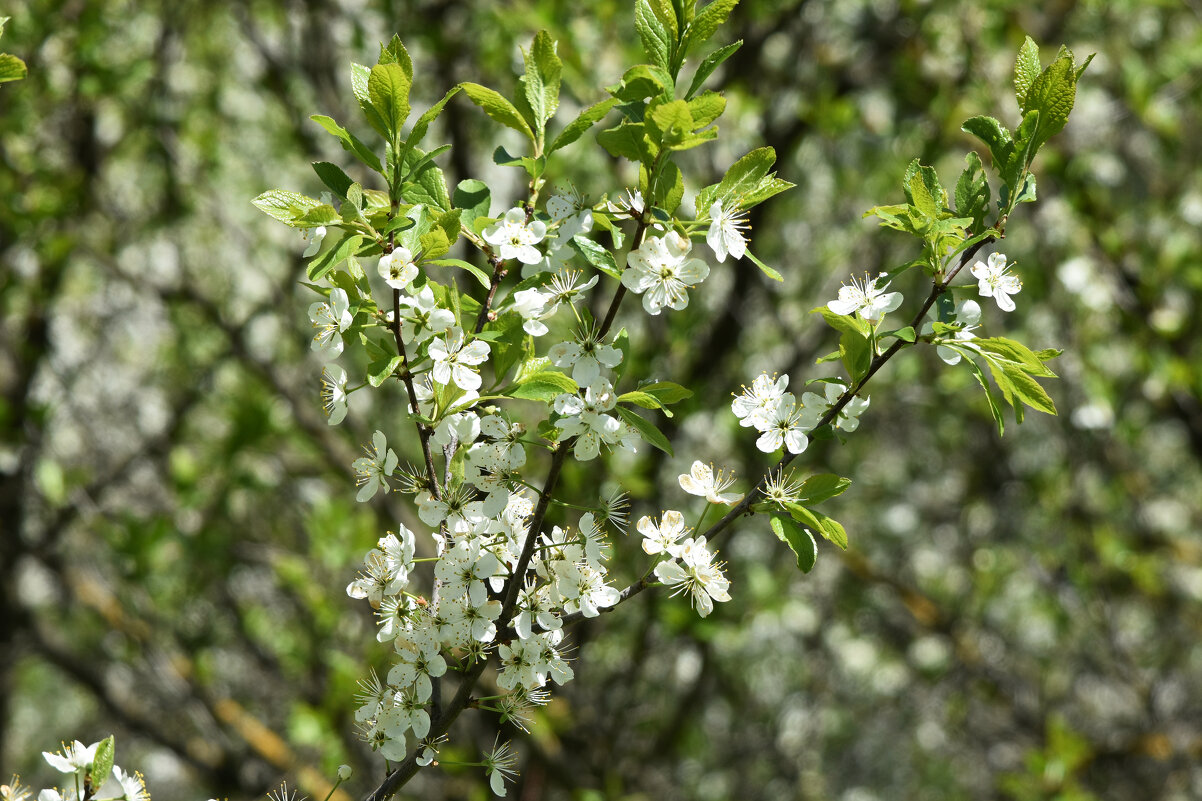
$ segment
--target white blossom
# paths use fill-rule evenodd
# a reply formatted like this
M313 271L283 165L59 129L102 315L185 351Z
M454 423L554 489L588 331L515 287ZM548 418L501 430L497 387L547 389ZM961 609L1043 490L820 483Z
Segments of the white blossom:
M398 458L394 451L388 448L385 435L377 430L373 435L372 446L364 449L368 455L355 460L351 465L358 475L357 482L361 487L356 497L359 502L370 500L380 488L386 492L390 489L386 479L397 468Z
M308 258L317 254L327 233L326 226L318 226L312 229L304 229L301 231L302 241L308 244L302 254L302 258Z
M317 331L311 343L311 349L316 352L323 361L333 360L341 353L344 347L341 335L351 324L353 317L349 310L349 299L344 289L336 288L331 291L328 302L315 302L309 306L308 315Z
M555 366L572 370L571 377L580 386L590 385L600 377L602 367L613 368L622 362L622 350L599 341L594 331L586 334L578 334L574 340L559 343L551 347L548 352L548 357Z
M784 447L792 454L801 454L808 445L807 432L812 428L814 421L801 406L797 405L795 397L790 393L784 393L777 406L763 421L762 432L756 443L758 449L767 453L772 453Z
M682 311L688 304L688 295L686 290L702 282L709 275L709 267L700 259L686 259L692 245L688 239L673 231L662 237L651 237L627 257L627 268L622 275L622 284L631 291L643 295L643 307L649 314L658 315L664 307Z
M851 284L842 286L836 299L828 302L827 308L836 314L847 315L857 313L866 321L873 324L879 323L886 313L893 311L900 306L903 298L900 292L884 292L890 282L884 272L871 280L866 274L862 282L851 278Z
M694 461L689 473L679 475L678 480L681 488L690 494L705 497L710 503L728 505L736 502L741 496L737 493L722 493L722 491L734 483L734 475L725 476L722 470L715 471L712 465L707 465L699 461Z
M744 386L743 391L732 403L732 411L740 420L740 425L747 427L754 427L761 430L784 396L789 380L788 375L782 375L778 378L764 373L755 379L751 387Z
M724 602L729 600L729 583L722 571L721 564L713 562L713 555L707 550L705 537L687 539L681 544L679 561L662 561L655 567L655 575L664 584L673 588L672 595L688 592L692 603L701 617L707 617L712 611L714 601Z
M741 217L736 207L729 210L723 210L722 203L719 199L712 204L709 213L711 221L706 240L719 262L724 262L728 253L736 259L741 259L746 251L746 240L743 233L747 226L745 217Z
M455 319L454 314L449 310L438 307L431 286L427 283L413 296L404 295L400 297L402 341L406 344L414 342L421 343L433 336L445 332L453 326Z
M1012 312L1016 307L1010 296L1021 291L1022 283L1018 277L1008 272L1011 265L1007 265L1006 256L1001 253L993 253L988 257L987 264L977 260L971 269L972 275L978 279L978 290L981 297L993 297L1002 311Z
M343 421L347 413L347 385L348 377L346 371L341 367L335 364L328 364L323 368L322 385L322 391L323 409L327 417L328 425L336 425Z
M653 555L661 553L669 554L674 557L679 555L680 549L678 543L684 536L687 530L683 516L679 511L667 510L662 515L658 525L648 516L643 517L636 523L636 529L643 535L642 548L648 554Z
M491 348L486 341L477 339L465 345L463 331L458 327L454 327L443 337L435 338L429 346L428 353L434 361L431 375L434 382L444 385L452 382L461 389L472 391L478 390L483 381L474 367L487 360Z
M546 233L546 226L543 222L535 220L528 223L526 211L520 207L515 207L506 212L503 218L482 232L482 238L488 243L497 247L499 257L504 260L516 259L524 264L531 265L539 263L543 256L534 245L542 241Z
M385 281L388 286L397 290L405 290L417 276L419 272L412 253L406 248L402 246L397 246L389 253L384 254L378 261L378 273Z

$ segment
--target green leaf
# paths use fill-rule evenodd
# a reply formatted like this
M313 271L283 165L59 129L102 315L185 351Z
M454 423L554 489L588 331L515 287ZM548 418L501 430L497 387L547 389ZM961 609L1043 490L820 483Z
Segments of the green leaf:
M332 269L349 257L356 254L363 240L362 235L352 234L347 234L333 247L318 254L309 264L307 270L307 276L310 281L318 281Z
M696 127L687 102L683 100L676 100L652 105L648 107L647 133L653 141L670 148L688 140Z
M1000 172L1004 170L1010 159L1013 148L1013 141L1010 133L996 118L985 116L976 116L965 121L962 126L962 130L976 137L987 146L993 159L995 169Z
M868 337L870 329L867 323L852 315L841 315L832 311L825 305L812 309L810 313L820 313L831 327L842 333L852 333L864 337Z
M686 96L686 100L692 98L716 68L720 65L742 46L744 40L737 41L712 52L703 60L695 73Z
M424 138L430 125L441 113L451 98L461 90L461 86L453 86L442 98L419 117L405 142L405 151L419 144Z
M842 355L842 360L852 382L858 382L867 372L871 364L872 354L871 344L869 338L858 332L844 332L840 338L840 348Z
M694 129L699 129L709 124L721 116L726 106L726 101L724 97L714 92L708 91L688 101L688 108L693 121Z
M712 191L699 193L698 208L707 210L714 200L721 200L725 209L737 207L748 208L743 202L745 197L757 190L765 179L769 176L768 172L776 160L775 150L770 147L762 147L753 150L735 162L728 170L716 187L706 187Z
M916 334L913 326L907 326L902 328L880 334L880 338L889 337L894 337L908 343L914 343L916 340Z
M618 102L618 98L610 97L585 109L581 114L561 131L546 151L549 154L566 146L576 141L590 128L604 117Z
M419 248L423 257L438 259L445 255L450 249L450 242L445 229L435 227L419 237Z
M465 82L460 85L471 101L482 109L492 119L523 134L534 143L536 138L530 126L513 104L496 91L472 82Z
M1007 364L1002 367L1006 377L1010 380L1012 389L1016 398L1026 405L1040 412L1055 416L1057 412L1054 402L1042 387L1026 372L1019 367Z
M1004 435L1004 419L1002 409L991 389L980 366L971 358L965 358L964 360L970 367L976 380L984 390L991 413L997 426L999 436Z
M657 8L662 10L662 3L658 0L638 0L635 11L635 26L648 61L664 69L668 68L676 41L675 23L670 27L665 25L660 15L656 13Z
M309 118L339 139L344 149L353 154L363 163L377 172L382 172L381 164L378 157L367 146L351 133L329 117L324 115L314 115Z
M588 238L583 234L576 234L568 243L571 248L582 256L587 262L606 274L621 281L621 273L612 254L607 249Z
M476 218L488 215L491 207L491 196L489 187L483 182L476 179L467 179L460 182L454 191L452 198L453 205L461 210L461 225L470 228L472 223Z
M27 68L25 62L20 58L11 54L0 54L0 83L9 82L24 79L27 74Z
M639 386L637 390L655 397L662 405L670 405L693 396L693 391L673 382L662 381Z
M673 214L683 199L684 191L683 177L679 168L673 163L669 161L661 165L656 176L656 180L650 195L652 205L661 208L669 214ZM645 166L640 169L646 170Z
M415 147L407 152L401 171L410 176L402 188L402 194L405 199L414 204L422 204L434 209L450 210L451 202L444 175L441 169L427 158L427 154Z
M903 187L907 199L925 218L934 221L947 216L947 196L942 187L936 172L932 167L921 165L918 159L914 159L909 165L904 178Z
M817 554L817 545L812 535L805 529L798 525L793 519L774 515L770 519L770 527L777 538L786 543L795 554L798 568L804 573L808 573L814 566Z
M557 371L546 370L536 372L521 379L514 385L501 393L514 398L547 402L564 393L573 394L579 392L579 386L569 376Z
M1052 136L1062 130L1075 103L1077 72L1071 55L1061 55L1032 81L1026 96L1022 111L1034 110L1040 113L1038 127L1034 136L1028 163L1038 149Z
M329 162L313 162L312 166L315 172L323 183L339 198L347 199L347 191L354 182L346 174L340 167Z
M975 151L970 151L966 156L966 166L957 182L955 193L955 213L960 217L972 219L972 230L978 232L983 230L991 196L990 188L984 172L983 165L979 156Z
M409 95L412 79L398 63L383 63L372 67L368 81L368 92L371 104L380 115L386 127L390 141L396 141L403 126L410 112Z
M299 222L306 214L323 205L319 200L297 193L285 190L271 190L256 197L252 202L260 210L277 220L293 227L302 228L313 226Z
M847 534L841 524L829 517L799 504L789 503L785 505L794 520L808 527L845 551L848 544Z
M398 35L394 34L388 45L381 44L378 64L395 64L401 68L405 76L412 82L413 68L411 58Z
M685 31L680 49L676 59L676 64L681 63L686 55L710 39L716 31L726 20L739 0L712 0L694 18L688 25Z
M393 375L397 367L401 365L403 361L401 355L391 355L393 356L371 362L368 367L367 376L368 383L373 387L379 388L387 379Z
M624 121L614 128L602 130L597 135L597 142L612 155L638 163L651 163L659 149L648 139L643 123L633 123Z
M104 784L111 774L115 761L115 737L111 735L98 744L93 759L90 774L92 787L97 790Z
M851 479L841 477L834 474L816 474L806 479L803 483L798 492L801 501L808 505L817 504L843 493L852 484Z
M636 413L624 407L618 406L614 407L624 421L634 427L645 441L670 456L674 455L670 444L664 435L651 423Z
M618 397L617 402L621 403L624 402L633 404L648 409L662 409L663 407L658 399L648 393L637 390L625 393ZM665 413L671 417L671 412L665 409Z
M451 258L452 259L437 259L423 263L430 266L449 267L455 267L467 271L476 278L485 289L491 288L491 282L487 273L477 266L463 260Z
M1026 112L1026 98L1032 84L1041 71L1038 46L1030 36L1026 36L1023 44L1017 56L1014 73L1014 83L1017 102L1021 112Z
M744 256L754 264L768 277L773 280L780 282L784 281L783 276L776 270L764 263L749 250L744 252Z
M1047 358L1041 358L1042 351L1037 354L1021 343L1010 339L999 337L975 338L972 343L982 351L988 354L993 354L1004 360L1011 361L1021 365L1025 371L1035 376L1055 378L1056 374L1043 363ZM1060 351L1054 351L1058 355Z
M539 31L534 38L529 54L524 53L525 65L525 97L534 115L539 131L545 130L546 122L553 116L558 108L562 69L562 63L556 52L557 44L546 31Z

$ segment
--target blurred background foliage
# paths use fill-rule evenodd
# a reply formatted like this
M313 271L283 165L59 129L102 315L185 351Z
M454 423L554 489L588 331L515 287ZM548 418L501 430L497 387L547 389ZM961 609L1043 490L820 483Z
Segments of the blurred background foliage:
M986 308L986 329L1038 347L1064 347L1051 388L1060 417L1033 415L1000 440L967 369L948 368L926 349L905 352L872 382L872 406L848 444L817 443L800 460L804 470L854 476L856 484L828 508L852 536L847 554L823 546L814 573L803 577L762 519L748 518L724 548L736 598L705 620L655 591L575 631L577 674L521 744L524 772L512 796L524 799L1182 799L1202 797L1202 352L1201 24L1198 2L1059 0L1043 4L898 0L744 0L719 36L746 42L712 81L729 99L719 144L687 153L686 182L694 192L753 146L774 145L781 176L799 185L753 216L752 247L787 277L777 286L747 263L717 267L686 312L634 324L638 369L694 387L692 407L665 425L678 455L614 464L634 495L682 503L676 477L696 457L756 475L770 463L727 410L730 393L763 370L807 378L835 338L808 310L832 297L842 280L911 259L911 243L860 218L872 204L898 202L904 164L919 155L952 184L972 143L958 125L978 113L1017 123L1009 72L1023 35L1097 56L1084 78L1069 126L1038 158L1039 203L1018 209L1002 247L1026 282L1013 315ZM365 608L343 594L364 552L387 527L411 514L395 495L357 506L349 464L375 427L396 428L386 406L353 405L346 425L327 428L320 409L297 237L249 206L268 187L320 191L306 161L348 161L307 115L325 112L363 132L349 89L349 61L373 63L378 42L398 31L416 59L415 108L467 78L506 90L535 30L558 38L571 100L588 105L639 56L628 3L236 0L232 3L29 0L12 8L3 48L27 60L29 79L0 87L0 766L32 783L54 781L38 752L116 732L119 764L144 770L155 798L258 797L284 779L320 799L339 762L356 766L346 797L362 796L383 770L354 734L352 693L370 666L386 664ZM495 213L520 187L488 157L509 135L457 98L434 133L455 146L442 161L450 180L479 176L494 184ZM613 189L614 164L599 150L553 161L550 177L594 194ZM409 798L484 799L481 772L448 768L418 776ZM483 716L464 716L445 758L470 760L495 737ZM568 494L591 494L597 475L579 468L564 479ZM642 563L627 540L617 567L636 577ZM926 292L916 283L899 286L913 302Z

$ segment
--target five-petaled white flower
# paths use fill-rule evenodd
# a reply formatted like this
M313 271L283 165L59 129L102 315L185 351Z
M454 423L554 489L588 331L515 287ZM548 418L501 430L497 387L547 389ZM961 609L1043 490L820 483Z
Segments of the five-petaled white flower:
M722 491L734 483L734 475L724 475L724 471L720 470L715 471L712 465L707 465L699 461L694 461L689 474L683 474L678 477L679 485L688 493L706 498L710 503L728 505L737 501L741 496L737 493L722 493Z
M535 220L528 223L526 212L520 207L515 207L506 212L503 218L482 232L482 238L491 245L497 246L500 259L516 259L524 264L532 265L540 262L543 256L534 245L542 241L546 233L546 223Z
M653 237L644 242L638 249L627 256L627 267L622 276L622 283L627 289L643 296L643 306L649 314L658 315L664 307L682 311L688 304L688 295L686 290L702 282L709 275L709 266L698 258L686 259L691 247L690 241L673 230L663 237Z
M482 340L475 340L465 345L463 331L458 327L452 327L446 337L435 338L429 346L428 353L434 361L431 375L434 382L444 385L454 382L462 390L478 390L482 384L482 380L473 367L487 360L490 350L489 344Z
M706 240L719 262L724 262L728 253L736 259L741 259L746 251L746 239L743 232L748 226L745 218L740 215L737 205L728 210L723 209L722 203L719 199L713 203L709 211L711 223L707 233Z
M378 262L378 272L388 285L394 289L401 290L407 289L419 272L412 253L406 247L398 246L391 252L383 255Z
M349 310L349 299L344 289L336 288L331 291L328 303L316 302L310 305L308 315L314 326L318 331L312 340L311 347L324 361L334 360L344 348L341 332L346 330L351 324L353 317Z
M62 753L41 752L43 756L52 767L65 774L79 774L88 771L92 766L100 742L94 743L89 746L85 746L77 740L70 745L64 743Z
M1021 281L1016 275L1010 274L1005 254L993 253L988 258L988 264L978 261L971 268L972 275L978 279L978 290L981 297L993 297L1001 310L1008 312L1013 311L1016 307L1010 296L1021 291L1022 285Z
M554 365L565 369L572 368L572 378L581 386L591 385L600 377L602 367L611 368L616 367L623 359L622 351L614 346L605 344L597 338L596 332L591 331L587 333L578 333L574 341L562 342L551 347L548 352L548 357Z
M381 487L386 493L390 489L386 479L397 468L398 458L394 451L388 448L385 435L380 431L376 431L373 436L371 448L364 448L368 455L355 460L351 465L357 474L357 479L360 489L356 497L359 502L370 500Z
M763 373L755 379L750 387L744 386L743 391L732 403L732 411L740 420L740 425L747 427L755 427L761 430L780 402L788 385L789 378L786 374L778 377Z
M805 412L809 417L809 429L813 427L832 405L834 405L848 388L840 382L830 382L825 384L824 397L812 392L803 393L802 400ZM869 405L870 399L866 397L853 396L842 408L834 421L835 427L847 432L855 431L859 424L859 417Z
M648 516L643 517L636 523L636 528L643 536L642 547L645 552L652 555L659 553L665 553L675 557L680 554L680 547L678 543L687 531L683 515L679 511L667 510L663 514L658 525Z
M438 307L429 282L414 296L404 295L400 297L402 341L406 344L413 342L421 343L434 335L445 332L454 324L455 318L452 311ZM392 322L391 311L387 318Z
M807 432L811 430L815 421L810 413L797 403L792 393L784 393L777 405L763 421L762 433L756 443L758 449L767 453L772 453L784 447L792 454L801 454L808 446Z
M884 272L871 280L866 274L862 282L851 278L851 284L842 286L836 299L829 302L826 307L836 314L847 315L858 313L865 321L875 324L880 322L885 314L898 308L902 301L901 292L884 292L890 282Z

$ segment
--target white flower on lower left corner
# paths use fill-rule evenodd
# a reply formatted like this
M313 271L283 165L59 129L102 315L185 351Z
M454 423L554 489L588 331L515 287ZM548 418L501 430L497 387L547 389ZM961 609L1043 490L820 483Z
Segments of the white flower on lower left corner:
M358 458L351 464L357 475L357 483L361 487L355 499L361 502L369 500L382 488L387 493L390 488L386 478L391 475L398 465L398 458L394 451L388 448L385 435L377 430L373 436L371 448L365 448L367 456Z

